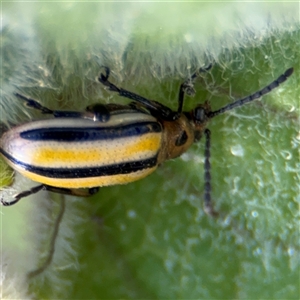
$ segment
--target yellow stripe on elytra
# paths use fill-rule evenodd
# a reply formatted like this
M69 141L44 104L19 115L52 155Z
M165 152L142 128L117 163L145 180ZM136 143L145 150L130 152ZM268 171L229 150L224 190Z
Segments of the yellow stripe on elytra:
M109 142L95 143L97 142L79 144L76 149L76 143L70 144L72 148L66 143L61 145L60 144L52 146L42 146L35 149L34 155L31 159L30 163L35 166L54 167L70 167L93 166L108 165L111 163L117 163L135 159L135 157L141 159L157 153L161 145L161 133L150 133L138 138L129 139L125 138L123 143L122 139L118 139L119 144L112 142L110 145Z
M28 171L21 169L17 169L21 174L37 182L52 186L64 188L86 188L106 186L112 185L125 184L142 179L143 178L154 172L157 166L153 166L155 167L145 169L127 174L121 174L106 176L97 177L81 178L69 178L65 179L57 178L51 178L35 174Z

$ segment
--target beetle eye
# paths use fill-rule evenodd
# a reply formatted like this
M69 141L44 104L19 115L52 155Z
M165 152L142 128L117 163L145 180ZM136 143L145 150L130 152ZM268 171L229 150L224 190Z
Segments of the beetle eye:
M188 138L188 136L186 132L187 131L183 131L179 137L177 139L175 143L176 146L181 146L185 144Z
M205 122L205 109L202 107L196 107L194 110L194 121L197 122L201 123Z

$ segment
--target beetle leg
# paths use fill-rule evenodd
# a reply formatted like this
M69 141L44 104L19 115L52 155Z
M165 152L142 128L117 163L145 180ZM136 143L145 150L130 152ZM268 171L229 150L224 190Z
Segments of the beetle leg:
M10 206L15 204L21 200L21 199L36 193L43 189L46 190L57 193L76 196L83 197L87 197L92 195L98 192L99 188L99 187L90 188L86 189L75 189L59 188L46 185L42 184L25 191L23 191L15 195L13 200L9 202L4 201L4 199L1 199L0 201L3 206Z
M4 199L1 199L1 204L4 206L10 206L15 204L21 200L23 198L36 193L43 189L44 187L44 185L43 184L34 187L30 189L19 193L14 196L14 200L9 202L4 201Z
M213 205L211 199L211 175L210 170L211 172L210 157L210 135L211 133L209 129L205 129L205 136L206 140L205 145L205 150L204 177L204 183L205 181L204 190L204 211L208 214L214 217L218 216L218 213L214 210Z
M55 187L47 185L44 185L44 188L49 191L53 192L67 195L71 195L81 197L88 197L98 192L99 191L99 187L96 187L84 189L72 189Z
M132 100L139 103L144 107L150 111L153 116L159 117L165 120L176 120L179 116L178 114L169 108L156 101L147 99L143 97L131 92L121 88L119 88L108 80L110 73L110 69L106 67L104 67L105 71L105 74L101 73L100 74L98 78L98 81L108 88L111 91L116 92L121 96Z
M196 78L197 78L199 73L204 73L210 70L211 69L213 64L211 63L206 67L200 68L199 71L196 72L192 75L184 82L180 85L179 93L178 98L178 107L177 111L179 115L182 112L184 99L184 95L186 94L189 96L194 96L195 94L194 86L193 83Z
M107 122L110 118L110 113L106 107L105 105L96 103L86 107L86 111L91 113L94 115L90 116L80 112L74 111L63 111L55 110L47 109L49 108L43 106L37 101L33 99L29 98L26 97L18 93L15 93L15 96L25 101L26 106L32 108L36 109L40 111L44 114L52 114L55 118L63 117L82 118L86 118L91 119L94 121Z
M44 114L52 114L55 112L52 110L48 109L48 108L43 106L37 101L33 99L29 98L26 97L18 93L14 93L14 95L21 99L25 101L25 105L28 107L33 108L39 110Z
M28 107L38 110L43 114L51 114L55 117L59 118L60 117L72 117L76 118L77 117L79 118L84 117L82 113L81 112L71 111L61 111L48 109L47 107L43 106L37 101L33 99L29 98L26 97L18 93L15 93L14 95L19 98L25 101L25 105Z

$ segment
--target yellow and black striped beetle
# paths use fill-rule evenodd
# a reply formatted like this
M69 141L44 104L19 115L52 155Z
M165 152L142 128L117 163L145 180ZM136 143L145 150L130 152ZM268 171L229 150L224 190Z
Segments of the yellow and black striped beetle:
M26 106L39 110L42 114L51 114L51 118L33 121L14 127L3 134L0 141L0 152L11 167L25 176L41 184L29 190L17 194L11 202L2 200L2 205L13 205L20 199L43 189L55 192L80 196L88 196L97 192L99 187L111 185L124 184L138 180L150 174L161 164L166 160L178 157L185 152L193 143L199 141L204 134L206 140L205 145L204 206L207 213L214 215L211 199L210 154L210 131L206 128L209 120L214 117L232 109L243 105L263 96L284 82L294 72L292 67L267 86L251 95L233 102L218 110L212 111L208 102L198 105L192 110L188 112L182 111L185 94L194 94L193 81L197 76L197 72L180 86L177 112L156 101L150 100L116 86L108 80L111 71L105 67L105 73L100 73L98 80L111 91L131 100L130 105L108 104L96 104L88 106L85 112L50 110L39 103L16 92L15 96L25 101ZM211 66L199 71L207 71Z

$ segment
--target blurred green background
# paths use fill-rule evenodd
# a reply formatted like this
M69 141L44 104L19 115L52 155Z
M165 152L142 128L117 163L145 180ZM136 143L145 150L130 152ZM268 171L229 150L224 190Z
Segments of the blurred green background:
M274 80L288 68L294 66L295 72L290 79L261 100L213 119L209 126L212 133L211 150L213 200L220 217L214 220L203 212L203 165L204 140L196 144L180 158L165 163L153 174L138 182L127 185L101 188L98 194L86 200L42 192L11 207L1 207L1 237L2 263L5 276L2 286L2 299L32 298L43 299L299 299L299 40L299 3L38 3L16 3L2 3L1 52L1 123L19 123L40 117L38 113L25 108L12 96L15 91L31 96L52 109L70 109L83 110L87 105L97 101L127 103L124 99L105 90L95 79L102 65L108 66L112 69L111 81L127 89L176 109L179 85L190 75L200 67L214 62L212 69L195 81L196 94L194 98L186 98L185 109L189 110L208 99L215 110L235 99L251 94ZM44 272L28 280L26 273L42 265L48 256L55 225L62 203L66 206L55 243L55 252L51 263ZM26 189L33 184L18 175L8 193ZM11 176L1 164L5 186Z

